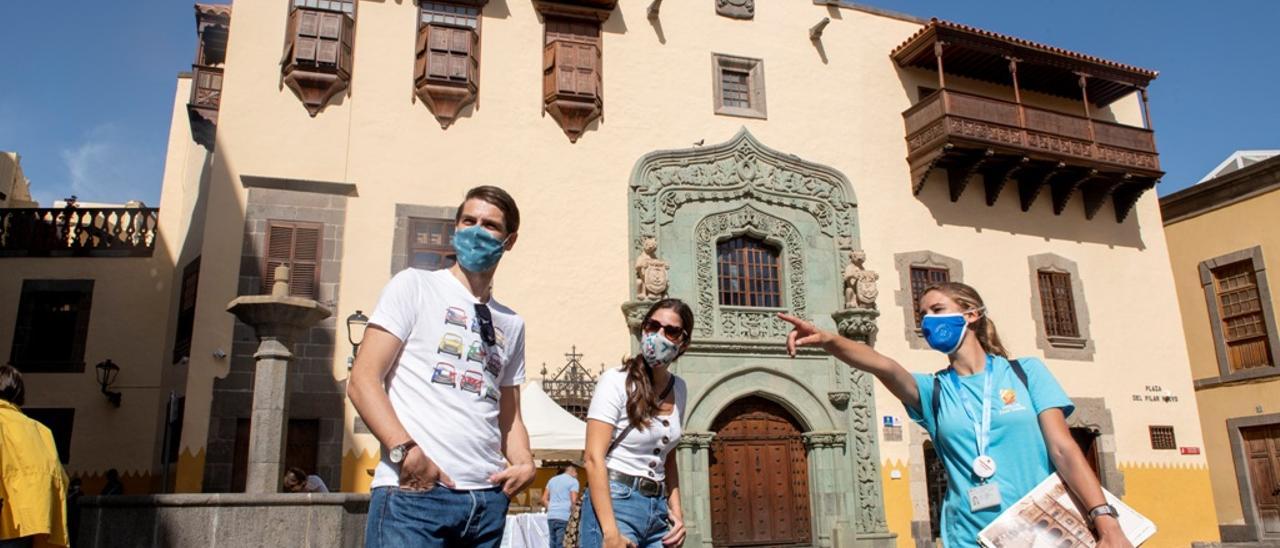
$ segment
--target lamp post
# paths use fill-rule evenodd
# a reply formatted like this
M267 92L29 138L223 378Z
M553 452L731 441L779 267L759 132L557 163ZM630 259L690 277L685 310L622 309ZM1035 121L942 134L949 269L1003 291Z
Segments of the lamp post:
M352 367L355 355L358 353L358 349L363 340L365 331L369 318L363 314L361 310L356 310L356 312L347 317L346 321L348 334L348 339L353 348L352 355L348 361L348 369Z
M97 379L100 385L101 391L107 398L112 405L118 408L121 404L122 394L116 391L110 391L109 387L114 383L120 368L109 359L106 359L95 366L97 373Z

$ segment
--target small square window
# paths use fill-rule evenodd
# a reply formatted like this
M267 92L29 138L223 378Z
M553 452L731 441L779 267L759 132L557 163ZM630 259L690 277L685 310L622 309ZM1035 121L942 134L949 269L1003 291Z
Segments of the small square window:
M767 117L763 60L756 59L713 54L714 102L716 114L765 119Z
M1152 449L1157 450L1172 450L1177 449L1173 426L1154 426L1149 426L1149 431Z

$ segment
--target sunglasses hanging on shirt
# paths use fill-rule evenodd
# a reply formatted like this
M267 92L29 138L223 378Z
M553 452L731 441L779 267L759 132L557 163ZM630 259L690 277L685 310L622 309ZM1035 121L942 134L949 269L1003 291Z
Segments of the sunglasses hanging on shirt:
M491 346L496 344L496 338L490 310L485 304L479 303L475 303L475 312L482 340L485 344Z

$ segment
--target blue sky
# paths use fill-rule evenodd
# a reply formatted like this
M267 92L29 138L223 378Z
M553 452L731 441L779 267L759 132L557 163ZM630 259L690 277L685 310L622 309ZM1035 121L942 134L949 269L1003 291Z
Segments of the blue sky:
M192 3L184 0L134 0L112 3L109 9L88 1L9 0L0 2L0 21L6 21L0 40L4 63L0 73L0 150L18 151L41 205L75 193L81 200L120 202L137 198L155 206L158 202L176 72L190 68L195 39ZM1273 38L1280 2L1273 0L1204 1L1200 0L1078 0L1070 3L1041 0L871 0L865 4L925 17L935 16L1161 71L1151 88L1152 116L1166 177L1159 188L1162 195L1192 184L1235 150L1280 148L1280 101L1275 100L1280 79L1280 58ZM811 2L807 0L761 0L767 2Z

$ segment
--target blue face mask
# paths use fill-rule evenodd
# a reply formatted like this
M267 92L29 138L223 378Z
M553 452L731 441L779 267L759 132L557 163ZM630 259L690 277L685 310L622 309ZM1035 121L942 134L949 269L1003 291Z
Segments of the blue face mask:
M962 312L952 314L929 314L922 317L921 328L924 338L931 348L949 355L957 351L964 339L967 329L967 322Z
M458 264L464 269L471 272L488 272L494 269L504 253L505 240L499 240L482 227L478 226L472 226L455 232L453 239L453 246L455 250Z

